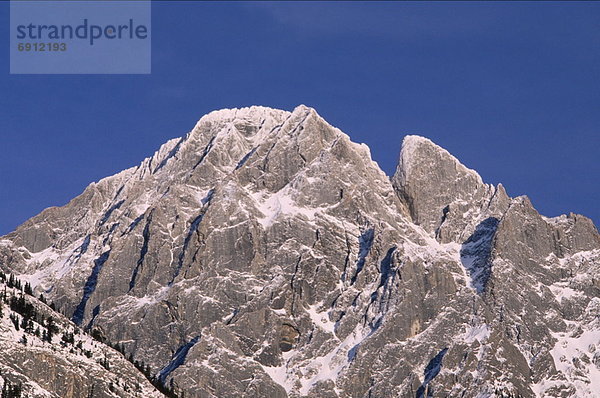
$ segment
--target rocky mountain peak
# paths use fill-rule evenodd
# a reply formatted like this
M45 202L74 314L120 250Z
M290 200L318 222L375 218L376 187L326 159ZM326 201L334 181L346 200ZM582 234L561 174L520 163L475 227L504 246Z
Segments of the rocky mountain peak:
M490 201L495 197L495 205L505 208L510 200L501 184L497 187L485 184L477 172L466 167L447 151L426 138L409 134L404 138L396 171L392 179L394 187L409 209L413 222L444 241L458 241L467 237L474 227L471 222L475 218L473 213L474 209L479 213L486 210L490 205Z
M396 173L390 180L371 158L367 146L354 143L310 108L302 105L290 112L258 107L214 111L201 119L187 136L169 141L137 166L95 183L65 206L48 209L0 240L0 267L18 275L50 299L81 328L102 336L134 359L148 364L147 372L190 397L310 397L545 396L593 397L598 388L600 333L590 321L599 304L600 236L590 221L582 216L541 217L526 198L510 199L502 186L489 185L445 150L423 137L409 136L404 140ZM566 351L565 343L578 348Z
M326 123L317 113L314 109L300 104L292 112L283 110L260 106L216 110L202 116L190 133L183 140L198 140L216 138L226 141L226 137L233 135L259 146L263 140L269 140L269 133L279 132L284 123L292 123L299 126L287 132L293 135L303 133L304 129L299 127L309 118L314 118ZM316 133L316 130L309 130L308 133Z
M446 166L451 166L449 171L453 171L462 178L467 178L479 184L484 184L481 178L475 170L469 169L445 149L439 146L427 138L416 135L406 135L403 140L401 149L399 162L396 173L409 177L413 173L418 173L420 169L430 170Z
M304 106L299 106L292 112L259 106L252 106L250 107L215 110L201 117L188 136L200 135L209 132L213 133L217 132L224 135L229 134L234 132L241 133L244 137L253 141L260 140L263 136L255 136L265 124L275 126L281 124L293 114L303 114L309 112L309 108ZM194 137L198 139L203 137Z

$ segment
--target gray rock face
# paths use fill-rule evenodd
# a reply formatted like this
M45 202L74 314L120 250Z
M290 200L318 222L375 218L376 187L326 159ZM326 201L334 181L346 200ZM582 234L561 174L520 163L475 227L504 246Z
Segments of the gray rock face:
M413 222L436 236L439 240L445 243L454 241L461 242L467 239L476 229L474 221L486 217L498 217L507 210L510 200L501 184L496 187L484 183L476 172L465 167L447 151L425 138L417 136L407 136L404 140L397 169L392 181L397 193L408 204Z
M427 139L411 136L404 139L397 171L391 181L370 158L368 147L352 143L344 133L326 123L313 109L301 106L290 112L258 107L217 111L203 117L186 137L170 141L138 166L93 184L65 207L48 209L5 237L0 246L0 266L20 274L48 296L83 327L93 329L150 366L159 379L186 391L186 397L405 397L453 396L474 397L509 396L594 396L600 389L596 353L600 349L599 302L600 236L588 218L572 215L549 219L539 215L526 198L509 198L501 185L489 186L474 172Z

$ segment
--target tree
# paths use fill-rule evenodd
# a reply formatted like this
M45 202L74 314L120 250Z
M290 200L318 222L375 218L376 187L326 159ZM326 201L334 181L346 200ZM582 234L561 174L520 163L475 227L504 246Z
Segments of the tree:
M31 286L29 282L26 282L24 289L24 293L28 295L33 296L33 291Z
M93 398L94 390L94 386L96 385L92 384L88 391L88 393L87 398Z
M105 339L102 333L99 329L94 328L91 333L91 337L100 342L104 343L105 341Z
M8 390L10 387L10 382L9 380L5 380L0 397L3 398L7 398L8 396Z
M62 343L63 341L65 345L68 344L74 344L74 337L73 333L68 333L70 332L65 331L62 336Z
M23 288L20 280L19 280L11 274L7 283L7 286L10 288L15 288L15 289L23 291Z
M13 324L16 330L18 331L20 330L19 323L19 319L17 315L15 314L11 314L9 317Z
M47 332L46 337L46 341L50 342L51 344L54 334L58 332L58 328L54 321L54 319L50 316L48 316L46 323Z
M5 380L5 381L0 397L3 398L20 398L22 395L22 385L20 382L14 386L9 380Z
M22 384L19 382L17 385L13 386L12 397L10 398L20 398L22 395Z
M106 370L110 370L110 364L108 358L104 357L106 358L100 360L99 362Z
M28 320L24 317L23 317L21 322L20 327L25 330L26 329L28 324Z

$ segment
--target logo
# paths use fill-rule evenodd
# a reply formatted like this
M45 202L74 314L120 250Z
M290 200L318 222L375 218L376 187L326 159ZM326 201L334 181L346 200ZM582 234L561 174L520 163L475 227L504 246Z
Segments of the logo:
M11 9L11 45L10 72L15 74L150 74L151 62L150 1L38 1L12 0L10 5Z
M16 27L17 31L17 39L40 40L56 40L89 39L89 44L94 46L94 40L103 39L144 39L148 38L148 28L144 25L134 25L134 19L129 19L128 24L120 25L89 25L86 17L81 25L75 27L72 25L38 25L31 23L27 25L19 25Z

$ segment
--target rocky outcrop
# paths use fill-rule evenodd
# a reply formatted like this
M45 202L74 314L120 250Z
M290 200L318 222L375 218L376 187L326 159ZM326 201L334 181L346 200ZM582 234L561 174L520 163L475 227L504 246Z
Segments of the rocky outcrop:
M510 200L501 184L496 187L484 183L476 172L464 166L452 155L426 138L415 136L406 136L403 142L398 166L392 180L397 193L404 201L410 210L412 221L437 237L442 242L446 243L454 241L461 242L468 239L477 227L477 222L490 217L498 217L505 212L509 205Z
M8 391L10 386L19 389L21 397L42 398L77 398L81 397L100 398L122 397L132 398L165 397L157 391L141 372L118 351L93 338L47 305L29 294L23 292L23 287L11 285L7 276L0 272L0 386Z
M600 238L592 222L581 216L541 217L525 197L510 199L501 185L490 186L446 151L423 137L407 136L404 141L397 171L390 180L371 159L369 150L323 120L313 109L301 106L290 112L258 107L217 111L203 117L188 135L168 142L142 164L94 184L64 207L46 210L5 237L0 246L0 266L26 278L82 327L96 331L151 367L151 371L167 384L185 391L186 397L311 397L544 396L593 396L597 384L594 349L600 348L600 332L592 317L600 299L597 275L600 253Z

